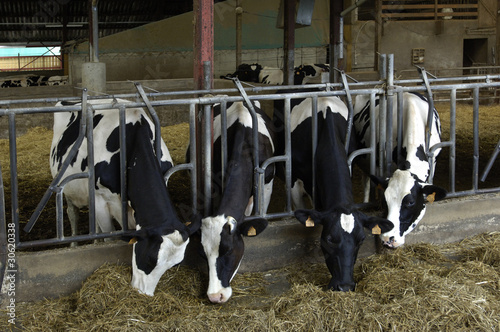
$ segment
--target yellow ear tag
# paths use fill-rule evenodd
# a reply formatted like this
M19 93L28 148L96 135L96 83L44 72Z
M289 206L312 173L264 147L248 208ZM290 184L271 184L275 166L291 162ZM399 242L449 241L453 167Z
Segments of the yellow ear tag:
M187 226L191 225L191 222L189 221L188 220L185 224L185 226Z
M372 234L376 235L380 235L381 233L381 228L377 225L375 225L372 229Z
M252 226L248 229L247 236L256 236L256 229Z
M131 239L130 240L128 244L133 244L137 243L137 239L138 238L134 237Z
M427 196L427 201L432 204L435 200L435 198L436 192L433 192L433 193Z
M315 225L314 221L312 220L310 216L309 216L305 223L305 226L308 227L314 227Z

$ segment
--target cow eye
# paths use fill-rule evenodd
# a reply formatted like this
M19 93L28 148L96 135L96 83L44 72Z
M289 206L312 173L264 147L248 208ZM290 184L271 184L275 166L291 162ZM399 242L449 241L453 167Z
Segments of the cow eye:
M405 206L408 208L412 208L415 204L415 200L411 197L408 197L405 202Z

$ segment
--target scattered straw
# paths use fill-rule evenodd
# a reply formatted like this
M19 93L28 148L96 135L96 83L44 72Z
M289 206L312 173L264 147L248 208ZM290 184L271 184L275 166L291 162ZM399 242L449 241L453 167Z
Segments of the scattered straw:
M426 244L411 245L360 260L354 274L358 284L355 292L343 293L325 290L330 275L324 264L302 264L262 273L239 273L232 282L234 296L224 305L210 304L205 294L207 284L206 275L186 266L179 266L167 271L160 281L154 297L142 295L130 287L130 266L104 265L85 281L80 291L65 297L33 303L25 303L18 306L19 319L26 331L45 331L49 330L74 331L168 331L172 330L193 331L441 331L498 331L500 327L500 266L486 256L474 257L465 253L465 247L485 251L492 246L500 247L500 232L472 237L458 243L438 246ZM281 290L276 296L276 288Z

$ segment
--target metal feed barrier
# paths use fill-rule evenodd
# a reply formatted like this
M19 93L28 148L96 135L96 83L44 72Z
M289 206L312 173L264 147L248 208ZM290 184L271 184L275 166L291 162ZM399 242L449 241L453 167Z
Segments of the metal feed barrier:
M349 163L362 154L369 156L371 174L388 175L392 166L392 105L398 105L398 137L397 150L401 147L402 97L403 92L420 92L428 97L430 112L433 108L433 93L449 93L450 109L450 139L435 146L429 146L427 134L426 153L432 159L437 148L449 148L449 198L482 193L500 192L500 187L479 189L479 93L481 89L500 88L500 75L490 75L454 78L428 78L424 69L420 69L421 79L403 80L394 80L393 57L381 55L381 77L379 81L367 82L348 82L348 76L341 72L342 83L308 85L307 88L319 88L323 91L307 92L299 91L305 86L289 86L275 87L263 86L243 88L239 81L235 80L236 88L228 89L146 93L140 84L136 84L137 93L97 97L89 97L84 89L81 98L81 105L54 107L58 101L68 101L76 98L55 98L0 101L0 117L7 117L9 125L10 168L10 220L7 220L4 180L0 164L0 279L6 271L18 269L15 265L9 265L9 260L19 249L130 235L135 231L127 229L126 170L125 153L121 155L122 230L106 233L96 233L94 198L93 139L93 110L111 109L120 113L120 150L125 151L125 108L142 107L147 111L155 125L156 138L160 136L160 124L154 108L162 106L189 106L190 147L190 162L174 166L165 176L166 182L174 172L190 171L192 197L189 208L193 212L198 209L207 212L211 202L211 181L205 181L202 190L196 180L202 177L209 180L211 173L211 123L212 109L215 104L221 104L222 129L226 127L226 110L229 103L242 101L250 106L252 101L269 102L284 100L285 154L265 160L258 160L257 128L254 124L254 188L258 195L254 198L255 208L253 217L257 216L272 219L293 216L290 191L291 185L290 107L292 98L312 98L313 132L317 129L316 111L318 98L337 95L347 103L349 111L349 125L348 135L352 135L352 97L361 94L369 95L371 102L371 120L375 118L375 99L380 98L380 120L378 129L372 121L371 134L374 139L377 131L383 133L380 144L353 152L349 157ZM61 170L51 183L29 220L20 220L16 136L16 117L25 114L72 112L82 112L79 136ZM456 121L455 116L457 91L472 91L474 140L474 152L472 170L472 188L464 191L455 191L455 137ZM63 229L64 222L63 201L64 186L70 181L82 178L89 178L89 234L70 236L65 235ZM265 169L273 163L284 163L286 195L286 206L283 212L265 213L263 206L263 186ZM21 232L29 232L35 227L40 214L52 195L56 197L55 238L24 241L20 239ZM61 175L85 138L88 142L89 170L63 179ZM91 105L88 99L124 98L135 102ZM201 151L196 151L195 128L200 123L203 129ZM227 134L224 130L221 135L223 150L223 170L227 161ZM36 104L44 103L48 105L43 107L14 107L19 104ZM483 176L485 178L496 157L496 152L492 156ZM203 163L203 174L197 174L197 163ZM255 125L256 117L253 107L249 107ZM160 150L159 139L155 144L156 151ZM313 152L317 143L313 136ZM314 166L314 155L311 161Z

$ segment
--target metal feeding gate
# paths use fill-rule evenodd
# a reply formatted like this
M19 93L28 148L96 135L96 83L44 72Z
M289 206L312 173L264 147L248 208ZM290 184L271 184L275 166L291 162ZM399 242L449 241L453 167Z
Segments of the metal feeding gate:
M349 110L349 126L348 135L354 135L352 128L353 114L352 96L363 94L370 96L371 106L372 136L376 130L381 134L381 143L354 152L348 157L351 164L356 157L364 154L369 155L371 174L387 175L392 166L392 104L397 106L399 128L402 128L402 93L407 92L418 92L427 96L430 112L434 103L433 94L449 95L450 111L450 139L435 146L425 146L430 159L437 148L449 148L449 179L448 198L481 193L498 192L500 187L479 189L479 98L481 89L500 89L500 75L492 75L446 78L428 78L425 69L420 69L421 78L409 80L394 80L393 57L382 55L380 81L348 83L348 76L341 72L342 83L307 85L308 91L299 91L306 86L260 87L243 88L238 80L234 80L237 88L212 90L145 93L141 84L136 84L137 93L97 97L88 97L85 90L81 97L81 105L55 107L55 102L75 100L75 98L55 98L0 101L0 115L9 119L11 217L7 220L3 175L0 167L0 237L1 279L7 270L15 270L17 266L8 264L15 261L15 250L19 249L129 235L135 231L127 229L126 168L125 153L120 157L122 210L122 230L108 233L97 233L93 200L95 178L93 162L89 161L89 170L64 179L60 174L55 177L29 220L20 222L16 135L16 117L25 114L64 112L82 112L78 138L62 167L61 174L68 165L84 140L88 140L88 154L91 161L93 154L93 110L112 109L120 113L120 152L125 151L125 108L143 107L155 124L156 137L160 137L160 123L154 107L167 106L189 107L190 147L190 162L177 165L170 169L164 177L166 182L175 171L191 171L191 212L208 210L211 203L211 181L203 181L203 188L198 183L199 178L210 179L211 173L212 128L211 123L213 106L220 103L222 128L226 128L225 116L228 103L243 102L248 106L254 101L266 102L284 100L285 134L285 154L265 160L258 160L257 129L254 124L254 172L255 206L254 216L272 219L293 216L291 193L291 176L290 107L292 99L312 97L313 133L318 122L314 121L316 114L317 98L337 95L344 100ZM469 100L473 104L474 150L472 172L472 189L461 191L455 191L455 177L456 117L457 91L471 91L472 95ZM74 179L89 178L89 234L66 236L63 230L63 199L64 185ZM263 195L264 171L271 163L285 163L286 206L283 212L272 213L263 212ZM21 241L20 232L28 232L35 227L42 210L54 193L56 200L56 234L55 238ZM375 100L379 98L380 120L378 128L374 123ZM195 128L198 124L202 126L202 144L196 147ZM227 132L222 131L223 160L227 161ZM492 165L500 147L499 143L483 175L483 180ZM89 104L89 99L112 99L109 104ZM51 106L39 107L13 107L18 104L29 104L44 103ZM254 123L256 123L256 115L253 107L249 107ZM117 102L117 98L136 100L129 103ZM398 150L401 145L401 133L398 128ZM157 140L154 148L159 151L161 141ZM313 137L313 149L317 139ZM197 174L199 168L203 174ZM198 168L200 162L204 167Z

